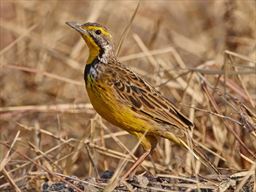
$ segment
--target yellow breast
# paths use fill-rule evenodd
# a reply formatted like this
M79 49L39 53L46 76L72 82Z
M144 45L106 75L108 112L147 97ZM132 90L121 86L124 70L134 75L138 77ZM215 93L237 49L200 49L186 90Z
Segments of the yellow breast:
M153 129L152 125L153 124L143 119L138 117L138 113L137 115L130 107L125 104L120 102L116 97L115 93L113 92L112 87L110 87L102 82L98 87L95 83L95 85L85 87L87 88L87 92L91 102L95 110L105 119L111 123L131 133L134 132L142 132L149 131Z

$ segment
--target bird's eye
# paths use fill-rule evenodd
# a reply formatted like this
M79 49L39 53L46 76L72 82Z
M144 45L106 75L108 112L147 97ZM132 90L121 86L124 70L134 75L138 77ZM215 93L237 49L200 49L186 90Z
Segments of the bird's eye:
M97 30L94 32L98 35L100 35L102 33L101 30Z

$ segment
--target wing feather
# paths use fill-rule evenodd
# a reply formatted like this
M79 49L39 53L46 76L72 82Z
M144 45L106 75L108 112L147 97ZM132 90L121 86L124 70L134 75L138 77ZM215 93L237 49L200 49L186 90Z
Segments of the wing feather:
M135 112L144 116L148 116L152 118L159 123L165 125L169 125L180 128L188 128L193 126L192 122L188 119L167 99L163 96L155 89L149 84L134 73L127 69L123 69L119 67L115 68L114 69L114 65L112 69L114 71L119 70L118 75L115 79L113 83L113 87L121 102L125 103L131 107Z

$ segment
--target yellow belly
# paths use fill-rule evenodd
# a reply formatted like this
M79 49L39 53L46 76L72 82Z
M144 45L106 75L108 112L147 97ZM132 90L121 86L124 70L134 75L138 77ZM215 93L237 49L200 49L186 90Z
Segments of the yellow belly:
M101 85L102 88L97 87L93 87L87 86L87 92L91 102L93 106L97 113L98 113L105 119L111 123L131 133L136 132L146 132L152 130L153 130L152 124L149 122L138 117L138 114L125 104L120 102L116 99L116 97L110 88L105 85Z

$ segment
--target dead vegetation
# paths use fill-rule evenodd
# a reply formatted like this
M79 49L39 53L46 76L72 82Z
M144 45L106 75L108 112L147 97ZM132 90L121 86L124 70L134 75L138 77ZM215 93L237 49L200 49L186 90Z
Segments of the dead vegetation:
M256 5L254 0L182 1L141 1L136 13L137 1L126 1L48 0L44 1L10 0L0 0L0 88L0 191L104 191L198 191L255 191L256 129L255 101L256 97ZM85 91L83 79L83 71L88 51L79 35L65 26L65 22L73 20L82 22L97 21L111 29L117 48L120 40L125 37L120 49L119 57L122 62L145 78L184 111L195 124L191 137L201 146L211 162L220 168L221 176L210 174L207 169L188 152L163 139L150 160L145 161L135 177L127 181L120 181L120 177L141 151L137 141L131 136L100 118L92 108Z

